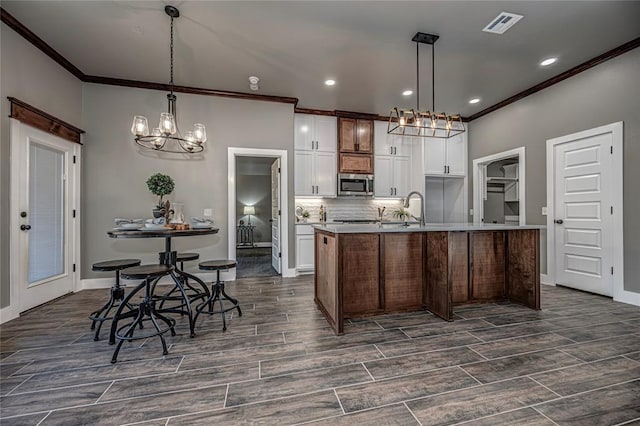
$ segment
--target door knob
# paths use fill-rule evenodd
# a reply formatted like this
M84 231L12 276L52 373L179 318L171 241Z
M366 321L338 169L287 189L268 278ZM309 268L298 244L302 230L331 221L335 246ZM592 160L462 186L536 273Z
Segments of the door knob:
M561 219L557 219L553 221L557 224L562 224L563 222L563 220Z
M20 227L21 230L23 231L27 231L31 229L31 226L29 225L22 224Z

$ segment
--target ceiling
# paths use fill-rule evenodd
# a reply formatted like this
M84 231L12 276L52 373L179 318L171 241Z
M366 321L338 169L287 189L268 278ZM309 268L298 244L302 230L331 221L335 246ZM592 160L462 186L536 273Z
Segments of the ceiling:
M416 106L416 94L405 98L400 92L416 87L416 50L411 38L417 31L438 34L435 65L436 110L468 116L635 38L640 36L640 1L508 1L498 2L476 1L181 1L3 1L1 6L86 74L161 83L169 81L169 19L163 10L165 3L180 8L181 16L175 22L175 84L211 89L248 92L248 76L255 75L260 78L260 91L255 93L299 98L298 107L331 110L335 109L387 115L392 106ZM431 109L431 54L429 45L421 45L421 109ZM523 19L502 35L485 33L481 30L502 11L524 15ZM551 56L559 57L557 64L544 68L538 65L541 60ZM325 86L324 81L330 78L338 81L334 87ZM471 106L467 101L474 97L482 98L480 103Z

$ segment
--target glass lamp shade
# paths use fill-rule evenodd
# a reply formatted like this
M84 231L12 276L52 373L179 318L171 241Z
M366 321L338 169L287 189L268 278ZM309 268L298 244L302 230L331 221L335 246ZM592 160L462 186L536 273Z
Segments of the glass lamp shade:
M195 141L200 142L206 142L207 139L206 134L206 129L204 124L196 123L194 126L194 130L193 134L194 134Z
M134 116L134 117L131 129L131 133L135 136L149 136L149 130L147 118L143 116Z
M163 134L172 135L176 133L176 128L175 117L170 113L161 113L159 127Z
M158 128L154 128L152 132L152 136L156 137L153 139L152 143L156 148L160 148L163 144L163 136L161 130Z
M253 206L244 206L243 213L245 215L255 215L255 207Z

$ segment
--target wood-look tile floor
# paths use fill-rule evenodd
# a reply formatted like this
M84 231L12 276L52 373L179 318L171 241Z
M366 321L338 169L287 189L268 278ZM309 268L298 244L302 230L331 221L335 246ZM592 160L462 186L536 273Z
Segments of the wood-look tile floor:
M223 334L219 316L203 316L198 320L196 337L190 339L185 319L178 319L177 336L167 338L171 345L168 356L162 356L158 338L124 344L117 364L110 364L113 348L105 339L94 342L87 316L106 298L107 290L84 291L60 299L0 326L0 424L5 425L106 425L247 424L408 425L455 424L492 425L593 425L640 424L640 308L614 302L609 299L567 289L542 286L542 311L533 311L511 303L457 307L455 322L447 323L426 312L389 315L348 321L345 336L335 336L313 303L312 276L291 279L271 278L242 279L227 285L228 291L240 300L244 315L228 314L228 330Z

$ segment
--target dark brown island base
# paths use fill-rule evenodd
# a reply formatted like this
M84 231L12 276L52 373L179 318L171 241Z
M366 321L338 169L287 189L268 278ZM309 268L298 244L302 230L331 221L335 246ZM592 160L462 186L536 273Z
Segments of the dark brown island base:
M403 227L399 225L349 225L315 226L315 301L336 334L344 334L344 318L353 318L373 315L426 309L448 321L453 321L453 306L472 303L485 303L507 300L540 310L539 254L540 226L477 225L469 224L428 224L423 227Z

